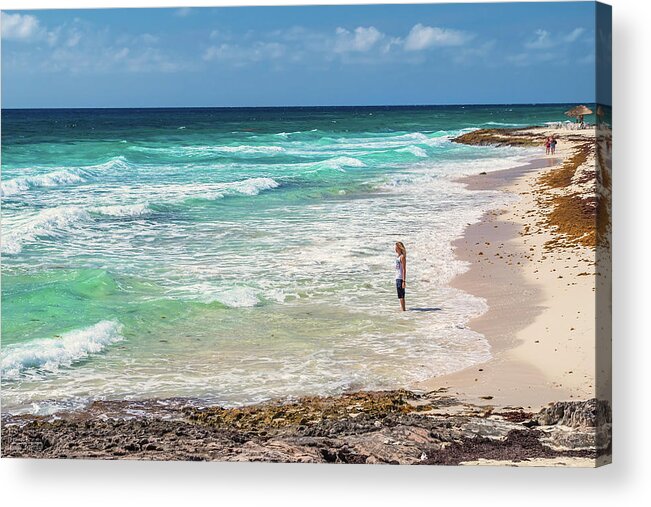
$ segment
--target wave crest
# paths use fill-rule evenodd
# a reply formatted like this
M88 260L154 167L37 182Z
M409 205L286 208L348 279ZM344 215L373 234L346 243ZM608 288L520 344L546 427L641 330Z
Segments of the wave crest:
M1 375L4 380L16 380L26 375L34 374L55 373L62 367L67 367L94 354L100 353L108 346L124 339L121 335L122 326L119 322L106 320L89 327L65 333L58 337L38 339L25 343L8 345L3 347L2 356Z
M311 165L317 168L333 169L338 170L344 172L346 167L366 167L366 164L362 161L354 157L340 156L313 163Z
M216 294L210 294L202 300L207 303L218 302L230 308L243 308L254 307L260 303L257 293L255 290L248 288L234 288L223 290Z
M106 162L89 166L61 168L51 172L43 174L30 176L22 176L2 182L0 186L0 196L4 197L19 194L35 188L45 188L76 184L85 182L90 178L96 177L96 173L116 169L125 169L130 166L124 157L119 156L110 159Z
M74 172L70 170L60 170L41 175L20 177L12 179L2 182L0 190L0 196L4 197L18 194L29 190L33 188L44 187L53 187L78 183L86 182L83 172Z
M145 215L151 212L147 204L135 204L131 205L115 205L92 208L91 212L107 216L118 217L133 217Z
M428 157L428 155L426 151L422 148L414 145L409 145L409 146L396 150L397 152L404 153L410 153L415 156L422 158L424 158Z
M234 192L246 195L257 195L262 191L276 188L280 186L278 182L271 178L265 177L261 177L259 178L252 178L231 183L224 184L227 191L234 191Z
M274 153L280 153L285 151L284 147L276 146L266 146L262 145L258 146L248 145L242 145L238 146L225 146L215 147L215 150L230 153L237 153L252 154L265 153L269 154Z
M199 157L221 155L229 153L248 155L257 155L264 154L271 155L284 152L285 148L273 145L242 145L230 146L226 145L220 146L205 145L203 146L181 146L170 148L164 148L144 146L132 146L128 149L139 152L155 154L162 153L178 157Z
M53 237L61 235L68 228L80 222L91 219L89 213L82 208L73 206L67 206L63 207L58 207L42 211L34 217L19 225L2 236L2 253L9 254L16 254L21 252L24 243L34 241L41 237Z
M245 195L250 196L256 196L261 192L279 187L281 185L276 180L266 177L259 177L231 182L202 184L180 185L172 187L165 187L168 197L167 201L176 202L182 202L187 200L198 199L216 200L229 196Z

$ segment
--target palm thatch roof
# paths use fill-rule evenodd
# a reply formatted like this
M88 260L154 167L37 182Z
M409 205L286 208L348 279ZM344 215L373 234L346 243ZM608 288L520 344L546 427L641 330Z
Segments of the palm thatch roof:
M577 117L592 114L592 110L587 107L588 106L583 105L579 105L565 112L565 116L566 115L570 117Z

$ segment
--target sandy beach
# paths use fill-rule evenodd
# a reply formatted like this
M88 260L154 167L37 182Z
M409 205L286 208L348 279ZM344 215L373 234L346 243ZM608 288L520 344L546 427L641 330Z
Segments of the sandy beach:
M471 190L500 189L518 195L518 201L508 208L487 213L480 222L469 226L462 238L455 242L457 255L470 263L470 269L453 280L454 286L486 299L489 311L469 324L473 329L485 335L491 344L493 359L450 375L435 378L416 386L425 390L445 388L450 392L467 400L480 403L485 399L498 406L519 406L537 410L551 401L593 398L597 395L595 341L596 250L588 231L570 238L559 232L559 225L550 220L550 202L556 195L577 196L590 203L595 193L595 179L586 180L583 175L595 170L595 154L593 149L573 171L571 185L556 190L544 182L573 163L572 158L585 147L595 146L595 129L574 131L534 128L520 133L534 141L553 134L560 141L555 155L545 155L541 143L541 157L524 166L488 174L468 177L461 181ZM608 386L609 381L601 370L599 381Z

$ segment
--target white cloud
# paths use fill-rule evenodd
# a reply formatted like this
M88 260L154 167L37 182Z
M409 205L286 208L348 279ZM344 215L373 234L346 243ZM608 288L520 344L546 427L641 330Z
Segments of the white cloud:
M1 12L1 27L2 39L10 40L29 41L38 39L43 35L43 31L37 18L31 15L11 14Z
M46 60L40 62L40 68L52 72L69 72L78 74L87 72L100 73L123 71L132 73L149 72L161 72L165 73L174 72L190 68L190 64L182 60L172 58L157 48L140 46L135 47L104 45L95 45L91 48L73 47L62 45L53 50Z
M145 48L140 48L135 51L131 48L122 48L129 50L125 54L123 60L126 70L133 72L163 72L167 73L180 71L188 67L187 63L179 60L173 59L157 48L147 47ZM119 52L115 55L119 56L121 53Z
M575 29L571 32L571 33L565 36L564 41L570 43L576 41L585 31L585 29L580 27Z
M274 60L282 58L285 54L287 48L282 44L275 42L256 42L249 46L244 46L225 43L218 45L208 47L203 53L202 58L205 61L230 61L241 66L251 62L257 62L265 60Z
M468 61L474 56L479 59L493 47L484 46L474 51L466 43L474 38L474 34L449 28L433 27L417 24L406 35L384 33L374 26L358 26L354 28L339 27L332 32L310 30L300 26L293 26L283 30L276 30L262 34L253 32L239 33L236 37L232 34L214 30L208 34L209 46L202 51L201 60L228 62L233 65L240 65L267 60L276 60L279 66L282 62L292 62L303 61L313 65L321 65L336 61L348 64L375 64L392 61L399 61L407 63L422 63L427 55L419 51L433 47L445 47L462 46L453 54L447 54L451 59ZM463 58L459 57L459 52L463 52Z
M14 61L30 62L22 67L35 71L83 73L88 72L105 73L115 71L138 72L173 72L195 68L199 63L180 54L172 48L164 50L156 45L160 40L158 36L151 33L127 34L114 34L108 27L100 28L93 24L76 17L58 26L50 27L41 24L37 18L31 15L9 14L2 12L2 38L6 39L35 42L39 43L26 48L14 48L3 52L3 56Z
M128 57L129 53L130 53L130 49L126 47L123 47L119 49L113 54L113 59L117 61L123 60Z
M119 45L134 46L142 45L149 46L157 44L160 40L160 37L147 32L139 34L121 34L115 38L115 43ZM87 32L87 37L90 36Z
M141 41L146 44L148 45L152 44L156 44L159 40L159 37L149 33L145 33L140 36Z
M341 53L350 52L365 52L371 50L380 40L384 38L384 34L372 26L368 27L360 27L355 28L353 32L340 27L336 29L336 35L334 47L335 52Z
M494 52L496 45L496 40L492 39L475 46L471 46L460 48L454 53L453 60L459 64L474 64L478 61L482 61L486 64L491 66L495 64L495 59L490 56Z
M585 31L585 28L577 27L569 33L564 35L560 34L554 34L546 30L540 29L535 31L533 39L525 43L525 47L529 49L543 50L558 46L562 44L569 44L577 41Z
M71 47L75 47L80 41L82 37L81 33L77 32L72 32L69 36L66 42L66 46Z
M516 66L523 67L534 65L555 65L553 66L567 65L570 61L565 53L554 50L552 51L541 51L523 52L505 56L505 61L509 64Z
M519 54L508 55L505 57L507 62L517 65L525 65L528 63L528 59L529 55L526 53L517 53Z
M387 42L383 44L381 51L385 54L389 53L394 47L400 47L404 42L402 38L398 37L391 37Z
M60 45L72 48L77 46L85 35L88 35L89 30L88 26L85 26L79 18L75 18L71 23L66 23L50 28L41 24L38 18L32 15L12 14L2 12L2 39L13 40L27 42L44 42L51 47Z
M462 45L470 39L470 35L465 32L456 30L437 27L426 26L419 23L413 27L405 39L404 46L405 50L410 51L417 51L427 49L436 46L457 46Z
M538 29L535 33L535 38L529 42L525 43L525 47L532 49L546 49L551 47L555 44L552 38L550 33L546 30Z

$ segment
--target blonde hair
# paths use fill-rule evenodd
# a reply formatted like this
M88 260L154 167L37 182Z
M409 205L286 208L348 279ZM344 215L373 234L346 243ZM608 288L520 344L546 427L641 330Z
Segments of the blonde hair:
M396 245L400 251L400 253L406 257L406 248L404 244L400 241L399 241L395 243L397 244Z

